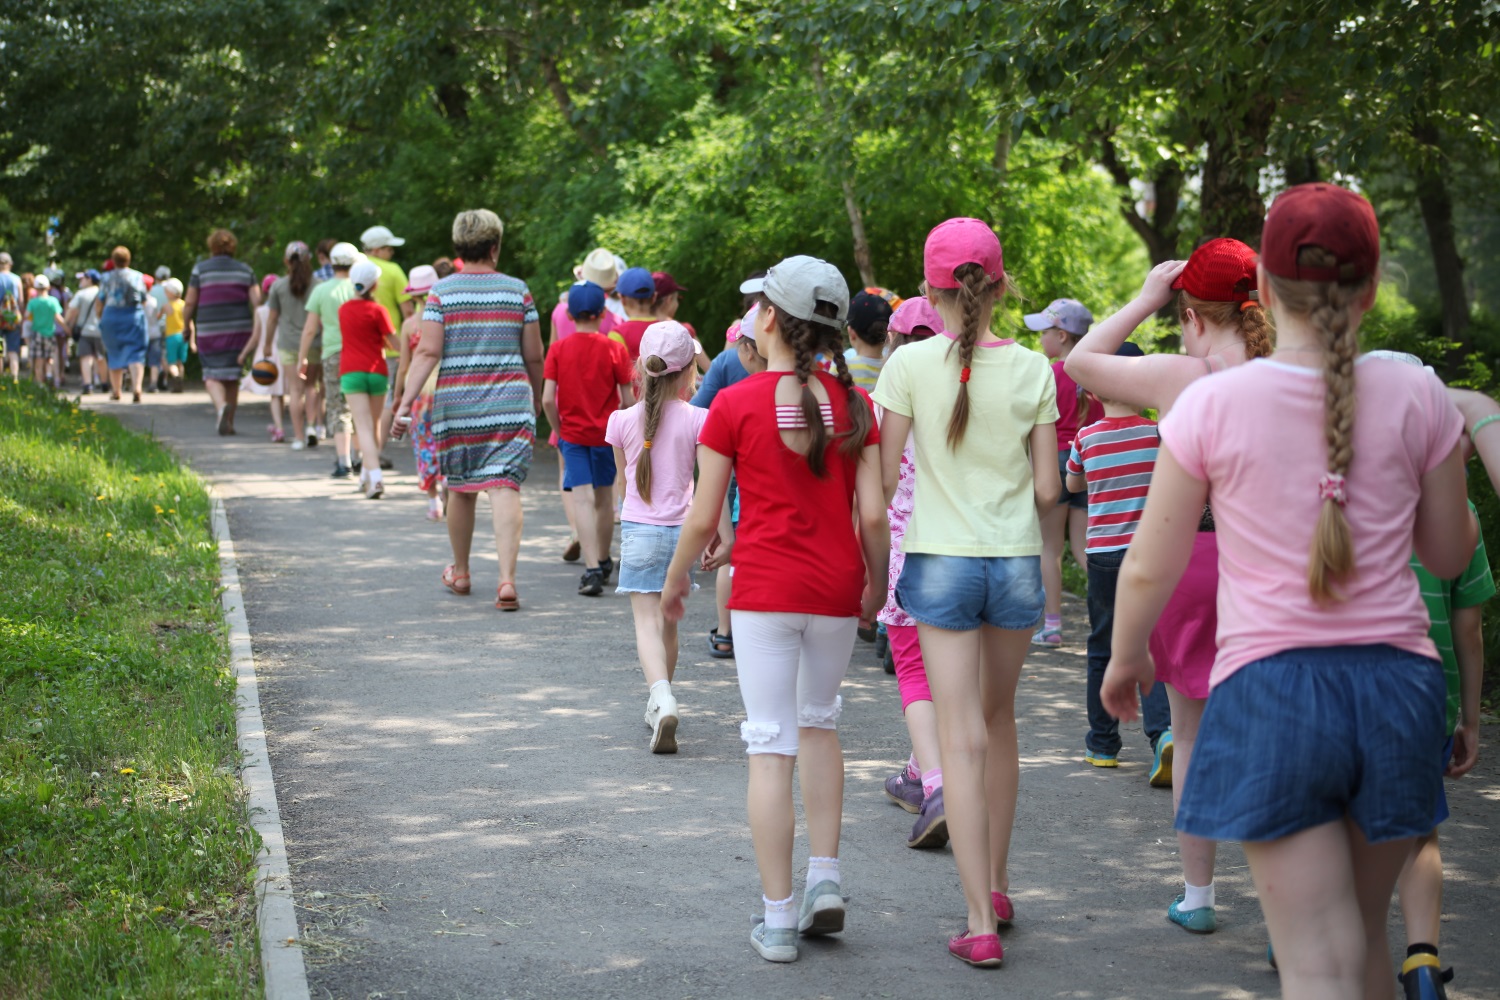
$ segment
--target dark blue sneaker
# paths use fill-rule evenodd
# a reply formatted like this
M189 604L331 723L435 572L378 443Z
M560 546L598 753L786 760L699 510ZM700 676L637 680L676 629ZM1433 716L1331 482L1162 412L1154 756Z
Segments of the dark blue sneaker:
M1153 766L1149 778L1149 783L1152 787L1163 788L1171 788L1173 781L1172 763L1173 759L1173 738L1171 730L1167 729L1159 737L1156 743Z
M949 840L943 801L943 790L940 786L922 801L920 812L908 841L908 848L942 848Z
M1441 970L1437 955L1419 954L1408 957L1403 964L1398 980L1403 987L1405 1000L1447 1000L1445 984L1453 978L1453 969Z

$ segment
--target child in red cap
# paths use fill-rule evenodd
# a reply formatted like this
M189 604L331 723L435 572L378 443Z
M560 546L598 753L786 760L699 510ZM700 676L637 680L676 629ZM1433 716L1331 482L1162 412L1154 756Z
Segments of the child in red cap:
M1155 679L1147 638L1190 559L1198 516L1212 494L1222 592L1209 699L1175 821L1179 830L1203 839L1243 841L1288 996L1390 997L1392 974L1385 927L1392 889L1416 837L1430 830L1442 779L1435 764L1445 740L1445 683L1417 583L1407 564L1413 542L1424 565L1441 579L1463 573L1477 544L1476 524L1467 509L1460 445L1463 421L1434 375L1396 361L1358 357L1359 322L1375 300L1380 237L1373 209L1362 197L1329 184L1290 188L1272 203L1262 239L1259 289L1277 324L1276 354L1187 386L1161 423L1161 449L1145 513L1120 574L1111 660L1101 697L1117 718L1135 717L1135 687Z

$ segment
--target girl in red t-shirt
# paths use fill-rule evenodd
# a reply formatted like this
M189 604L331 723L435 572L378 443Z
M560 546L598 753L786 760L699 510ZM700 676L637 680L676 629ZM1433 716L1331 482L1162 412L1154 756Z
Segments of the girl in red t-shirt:
M871 620L883 605L889 542L878 450L879 437L868 396L855 386L843 362L842 333L849 302L848 287L835 267L812 257L791 257L740 288L760 300L754 340L769 369L718 393L699 439L699 481L663 590L663 615L671 622L682 618L691 565L714 539L731 471L740 485L741 518L732 553L734 585L730 603L739 681L747 717L740 730L749 755L749 820L764 893L765 919L752 930L752 947L767 960L787 963L797 958L797 937L842 931L844 916L837 857L842 814L843 758L836 730L841 704L838 692L852 653L858 620ZM793 771L797 763L812 855L800 911L793 910ZM819 352L836 358L838 377L814 369Z

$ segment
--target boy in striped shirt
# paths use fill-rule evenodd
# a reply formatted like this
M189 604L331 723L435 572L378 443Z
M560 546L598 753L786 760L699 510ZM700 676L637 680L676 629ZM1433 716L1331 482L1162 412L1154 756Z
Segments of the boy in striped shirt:
M1126 404L1099 398L1106 417L1078 431L1067 465L1067 488L1073 492L1088 492L1088 511L1086 551L1090 632L1088 642L1087 707L1090 729L1086 739L1085 762L1100 768L1117 768L1121 741L1116 720L1104 709L1099 694L1110 656L1115 596L1118 572L1144 508L1159 445L1157 425ZM1171 753L1170 710L1164 686L1157 683L1142 699L1143 727L1153 749L1152 786L1171 787ZM1117 353L1128 356L1142 355L1139 346L1126 342Z

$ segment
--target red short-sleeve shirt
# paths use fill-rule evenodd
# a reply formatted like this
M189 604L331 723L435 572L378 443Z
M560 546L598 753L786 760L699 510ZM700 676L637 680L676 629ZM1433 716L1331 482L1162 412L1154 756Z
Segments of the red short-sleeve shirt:
M340 356L340 374L363 372L386 374L387 368L384 353L384 338L394 332L388 310L372 300L356 297L339 306L339 327L342 333L343 344Z
M599 447L606 446L605 436L609 417L620 405L618 386L632 384L633 366L624 347L602 334L581 331L553 343L545 359L544 378L557 383L557 404L561 426L557 430L561 439L571 444Z
M830 434L825 477L814 476L804 457L786 446L779 435L775 405L776 385L791 372L762 372L721 391L714 399L699 443L733 461L739 487L741 516L732 557L734 583L729 607L736 610L812 614L848 618L859 615L867 571L852 517L858 460L843 453L840 442ZM834 434L851 428L846 391L835 377L819 372L814 375L825 385L832 410ZM879 444L879 433L873 419L864 445ZM866 393L856 389L865 406L872 406Z

